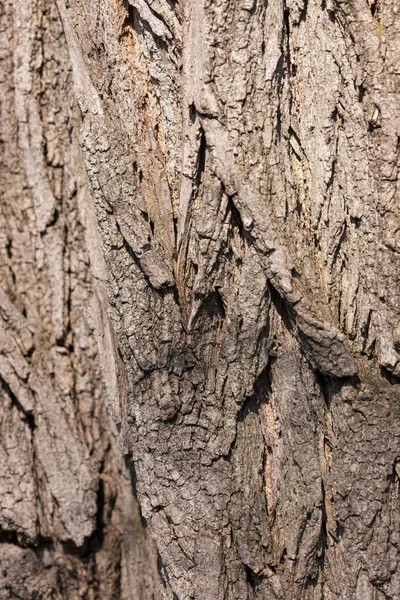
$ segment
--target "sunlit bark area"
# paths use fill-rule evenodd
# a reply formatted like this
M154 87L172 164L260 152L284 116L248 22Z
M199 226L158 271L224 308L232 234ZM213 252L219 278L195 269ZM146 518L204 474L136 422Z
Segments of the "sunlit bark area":
M239 0L73 0L4 2L0 7L0 395L0 598L90 600L395 600L400 594L400 533L399 488L400 439L399 212L398 179L400 122L400 22L396 0Z

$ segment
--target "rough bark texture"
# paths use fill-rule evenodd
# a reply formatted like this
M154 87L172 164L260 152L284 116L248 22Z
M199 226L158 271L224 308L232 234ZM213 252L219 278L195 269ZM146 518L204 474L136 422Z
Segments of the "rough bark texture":
M268 0L59 0L54 4L40 0L4 1L1 7L1 211L0 372L2 385L0 466L0 598L263 600L376 600L400 597L400 528L399 495L400 452L399 201L397 190L400 129L399 84L400 22L396 0Z
M0 599L148 598L156 584L155 552L141 521L129 473L120 451L116 431L107 412L107 394L102 385L101 358L112 342L106 308L105 272L100 251L96 250L94 211L78 143L80 116L74 98L69 54L57 7L44 1L6 2L1 5L1 47L0 106L1 110L0 311ZM115 396L117 368L108 361L107 390ZM101 335L98 348L88 326L88 316ZM84 239L84 228L89 235L89 254Z

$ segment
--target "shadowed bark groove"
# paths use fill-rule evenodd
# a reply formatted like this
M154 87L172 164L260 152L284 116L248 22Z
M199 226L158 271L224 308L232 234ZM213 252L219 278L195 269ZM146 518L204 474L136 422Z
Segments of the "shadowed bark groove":
M400 124L398 62L400 31L395 1L207 0L181 2L165 0L60 0L48 7L44 0L6 1L1 10L1 127L0 349L1 413L0 598L263 600L358 600L398 598L400 586L399 530L400 379L398 171Z

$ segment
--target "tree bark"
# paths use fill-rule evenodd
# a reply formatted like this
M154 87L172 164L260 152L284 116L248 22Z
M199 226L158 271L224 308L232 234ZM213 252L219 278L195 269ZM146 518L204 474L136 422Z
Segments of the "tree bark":
M4 2L1 7L1 230L0 351L1 411L0 598L239 600L374 600L400 597L400 527L399 504L400 446L400 379L398 166L400 130L399 79L400 22L395 0L321 0L192 0L75 0Z

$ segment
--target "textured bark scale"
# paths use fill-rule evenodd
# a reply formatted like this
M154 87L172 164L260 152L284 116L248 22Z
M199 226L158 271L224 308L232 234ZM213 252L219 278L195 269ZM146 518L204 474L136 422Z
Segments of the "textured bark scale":
M171 600L374 600L400 597L399 512L400 414L399 256L400 240L398 181L400 125L399 80L400 23L396 1L267 0L75 0L4 2L0 9L0 149L0 288L0 598Z

